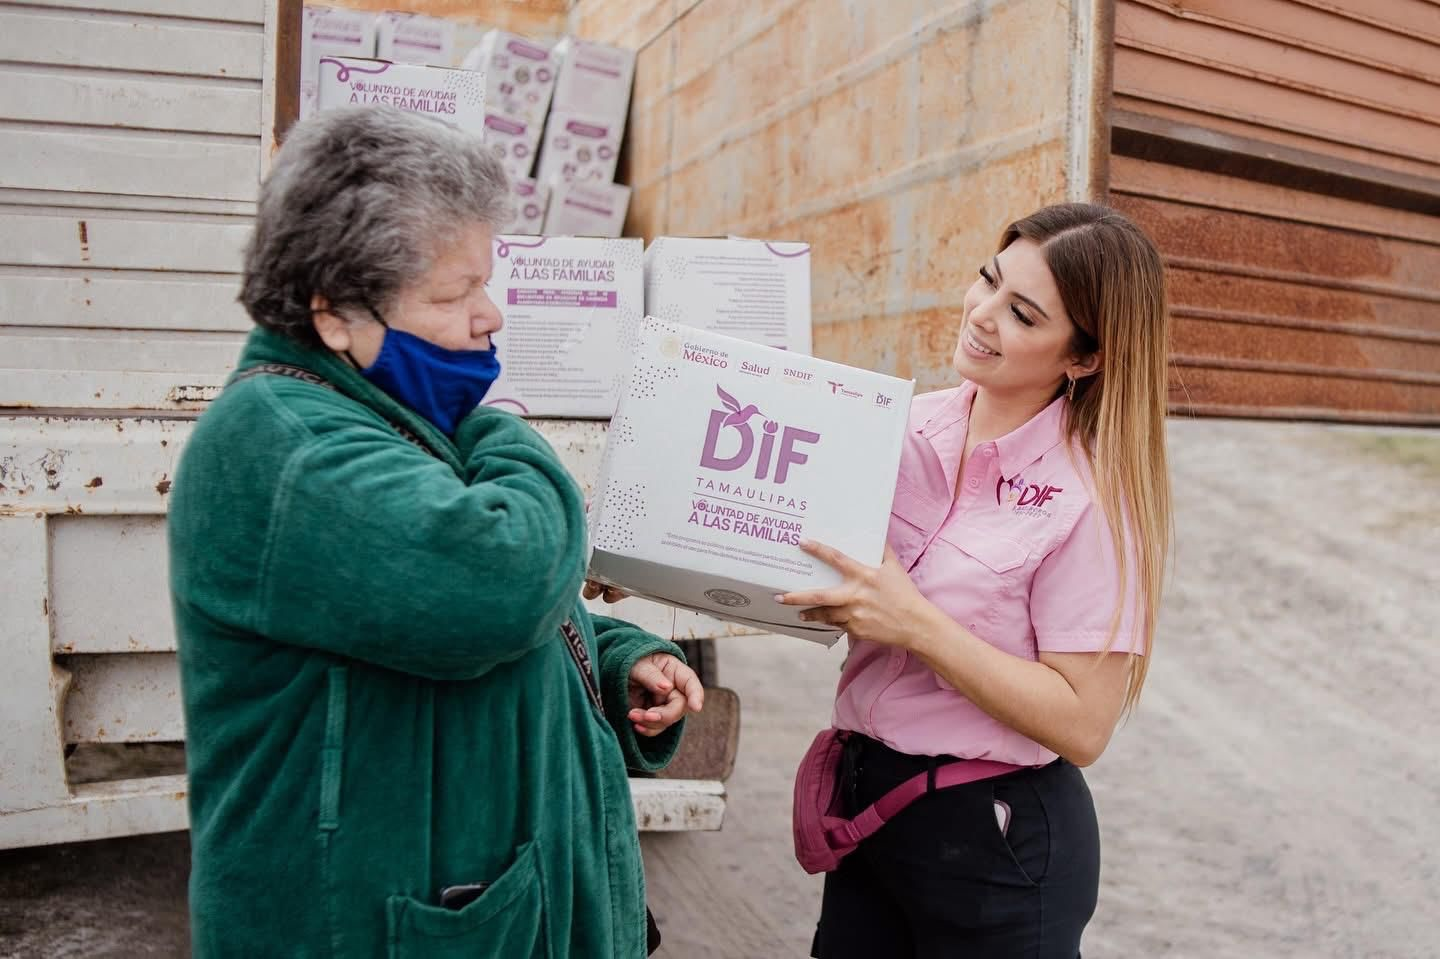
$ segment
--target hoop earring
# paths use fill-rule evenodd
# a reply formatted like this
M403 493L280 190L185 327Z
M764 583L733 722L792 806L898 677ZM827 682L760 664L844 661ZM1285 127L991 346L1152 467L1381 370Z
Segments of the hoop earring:
M1073 403L1074 399L1074 394L1076 386L1076 379L1072 377L1067 377L1067 382L1066 393L1067 401Z

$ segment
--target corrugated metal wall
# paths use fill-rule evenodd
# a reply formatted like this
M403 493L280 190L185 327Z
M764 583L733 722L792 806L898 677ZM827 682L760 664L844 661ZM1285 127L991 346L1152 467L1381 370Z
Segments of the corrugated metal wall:
M1118 0L1115 20L1112 199L1154 233L1169 261L1174 315L1175 409L1200 413L1440 424L1440 4L1418 0Z
M325 2L315 0L318 4L361 10L419 13L454 20L457 24L455 66L486 29L498 28L532 37L538 40L552 42L565 32L567 16L577 0L329 0Z
M0 408L192 410L203 408L233 365L250 321L235 301L241 254L253 217L260 174L267 92L279 96L266 77L266 16L298 15L299 0L38 0L21 4L0 1ZM570 0L460 2L453 0L341 0L345 5L457 15L463 51L486 25L501 25L552 39L564 30ZM298 39L280 23L277 46L298 57Z
M254 208L260 165L264 4L261 0L41 0L24 4L0 3L0 407L184 407L216 384L232 363L248 321L234 301L239 256Z
M815 351L818 355L916 378L922 390L954 382L949 366L963 293L1006 221L1083 189L1090 175L1088 149L1090 70L1071 67L1093 53L1093 5L1040 0L898 0L881 4L851 0L580 0L570 18L578 34L640 49L623 177L635 189L628 232L652 236L737 234L812 242Z

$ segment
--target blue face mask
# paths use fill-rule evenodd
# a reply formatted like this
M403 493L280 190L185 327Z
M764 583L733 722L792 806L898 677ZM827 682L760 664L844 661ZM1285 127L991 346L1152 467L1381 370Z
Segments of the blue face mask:
M450 350L408 333L387 326L380 353L372 365L359 371L367 380L429 421L447 436L452 436L461 419L477 407L500 374L500 367L494 342L489 350Z

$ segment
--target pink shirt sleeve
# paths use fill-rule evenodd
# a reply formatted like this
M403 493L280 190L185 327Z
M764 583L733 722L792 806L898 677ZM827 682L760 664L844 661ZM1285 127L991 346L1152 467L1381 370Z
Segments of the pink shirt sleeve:
M1031 584L1030 613L1038 652L1095 652L1105 649L1110 639L1110 627L1120 594L1119 569L1109 527L1099 504L1089 503L1066 539L1047 555L1038 567ZM1139 593L1133 549L1127 565L1124 605L1111 651L1143 653L1143 638L1136 626L1139 621L1137 600Z

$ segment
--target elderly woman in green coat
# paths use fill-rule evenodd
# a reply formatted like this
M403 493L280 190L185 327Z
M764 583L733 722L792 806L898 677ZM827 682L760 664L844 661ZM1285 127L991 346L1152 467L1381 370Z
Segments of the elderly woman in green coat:
M494 342L503 317L487 294L493 232L509 211L507 178L477 137L395 109L354 108L321 114L295 127L262 189L253 238L246 252L241 299L256 324L228 386L199 421L178 469L170 509L170 569L187 730L193 860L189 895L196 956L637 957L646 954L645 887L625 766L655 771L674 753L684 712L702 707L702 687L674 645L622 622L589 615L580 600L587 546L581 493L544 439L514 414L478 405L499 371Z

